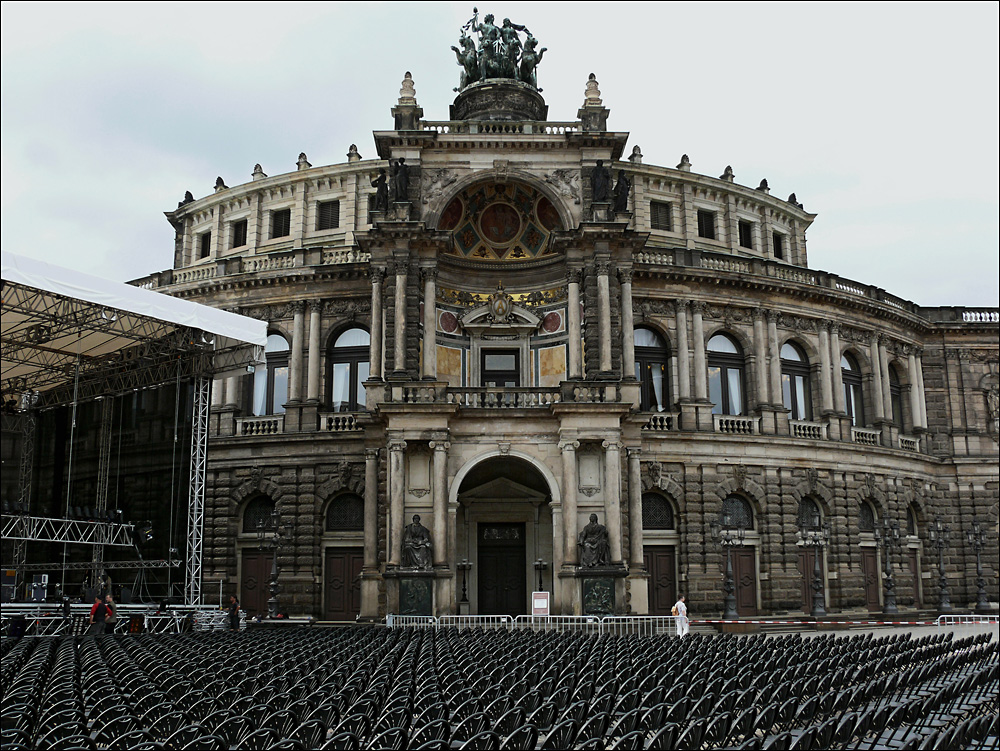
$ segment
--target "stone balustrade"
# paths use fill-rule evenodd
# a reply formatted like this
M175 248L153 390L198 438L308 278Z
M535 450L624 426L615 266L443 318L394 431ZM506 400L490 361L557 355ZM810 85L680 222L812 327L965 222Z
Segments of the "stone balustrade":
M239 436L260 436L280 434L284 432L284 415L270 415L268 416L240 417L236 418L236 434Z
M756 417L737 416L727 415L713 415L713 420L715 432L725 434L741 435L743 436L760 434L760 418Z
M907 451L918 452L920 444L917 438L900 435L898 438L898 445L900 449Z
M552 406L561 401L560 388L449 388L447 392L447 403L466 408L507 409L526 409Z
M795 438L799 438L815 440L825 440L828 436L828 424L809 421L793 420L789 420L790 435Z
M345 412L346 413L320 413L318 422L320 431L327 432L336 432L334 433L360 431L362 429L359 423L357 414Z
M642 429L646 431L660 432L675 431L679 429L679 413L664 412L652 414Z
M856 443L868 446L881 446L881 430L853 427L851 429L851 440Z

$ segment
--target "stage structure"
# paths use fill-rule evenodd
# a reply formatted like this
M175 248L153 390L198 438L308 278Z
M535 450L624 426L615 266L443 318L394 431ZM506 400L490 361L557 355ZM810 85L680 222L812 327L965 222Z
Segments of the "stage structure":
M193 419L184 600L191 605L200 602L207 426L212 378L245 372L261 359L266 337L265 323L156 292L102 279L5 252L2 261L3 300L2 317L2 371L0 386L3 404L19 418L22 437L17 502L10 510L4 503L3 535L13 543L13 567L18 576L39 566L25 564L26 544L43 541L93 545L91 567L97 575L105 568L160 567L164 561L104 563L104 546L133 546L134 526L111 519L107 507L112 436L111 397L141 389L190 380L194 382ZM98 480L92 520L72 519L68 487L64 518L44 518L29 514L36 410L56 406L70 406L75 411L78 403L102 399ZM70 447L68 471L71 483L73 454Z

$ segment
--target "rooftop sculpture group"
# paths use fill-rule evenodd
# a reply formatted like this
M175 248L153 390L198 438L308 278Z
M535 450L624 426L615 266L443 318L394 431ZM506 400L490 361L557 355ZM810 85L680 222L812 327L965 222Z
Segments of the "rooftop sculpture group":
M547 48L537 49L538 41L525 26L513 23L505 18L501 26L494 25L494 15L488 13L480 24L478 16L478 9L474 7L474 16L461 28L460 47L452 47L463 70L457 92L476 82L497 78L518 80L540 91L537 86L536 68ZM468 32L479 34L478 45ZM522 44L520 32L525 34L526 39Z

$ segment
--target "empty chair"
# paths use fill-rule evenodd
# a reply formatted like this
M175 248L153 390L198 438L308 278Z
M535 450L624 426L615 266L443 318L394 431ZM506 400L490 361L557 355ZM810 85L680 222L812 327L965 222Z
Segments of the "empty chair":
M538 736L538 730L533 724L524 724L502 739L500 746L501 751L532 751L536 748Z
M485 730L476 734L460 745L459 748L462 751L499 751L500 745L500 737L494 732L489 730Z
M556 724L546 736L540 747L542 749L567 749L571 747L576 736L579 725L574 719L570 718Z

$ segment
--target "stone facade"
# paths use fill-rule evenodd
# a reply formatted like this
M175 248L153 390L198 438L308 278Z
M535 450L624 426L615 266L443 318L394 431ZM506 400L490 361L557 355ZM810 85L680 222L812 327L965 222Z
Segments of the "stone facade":
M742 547L733 549L741 615L807 612L802 566L809 565L799 511L815 507L830 531L820 562L828 611L879 609L886 556L868 522L897 524L900 545L890 551L900 607L932 607L938 600L938 551L927 534L937 520L951 528L951 542L940 552L953 604L965 608L975 601L975 556L964 539L975 517L987 531L983 560L989 600L997 602L998 446L997 439L998 311L922 307L871 286L807 267L806 231L815 217L794 200L735 184L731 170L717 179L692 172L686 156L675 169L643 164L638 146L624 159L627 133L606 131L607 111L591 96L574 122L480 120L424 121L414 98L401 98L392 115L417 129L374 132L378 159L363 160L353 146L344 164L312 168L302 154L297 171L225 187L167 213L176 231L175 267L134 283L265 320L287 346L252 375L221 378L214 384L203 579L254 600L261 565L255 531L244 515L272 503L292 532L279 554L284 608L331 619L376 618L411 607L411 592L430 586L433 613L526 612L540 575L555 613L599 612L585 594L594 579L612 586L614 613L663 612L665 599L683 591L694 614L721 612L724 552L710 534L725 501L749 504ZM421 572L400 565L406 527L416 513L430 531L433 565ZM577 538L593 513L608 530L609 565L581 568ZM593 200L592 173L599 161L630 184L627 212ZM390 173L403 158L409 187L383 211L369 210L380 168ZM368 339L361 358L337 341L358 328Z

